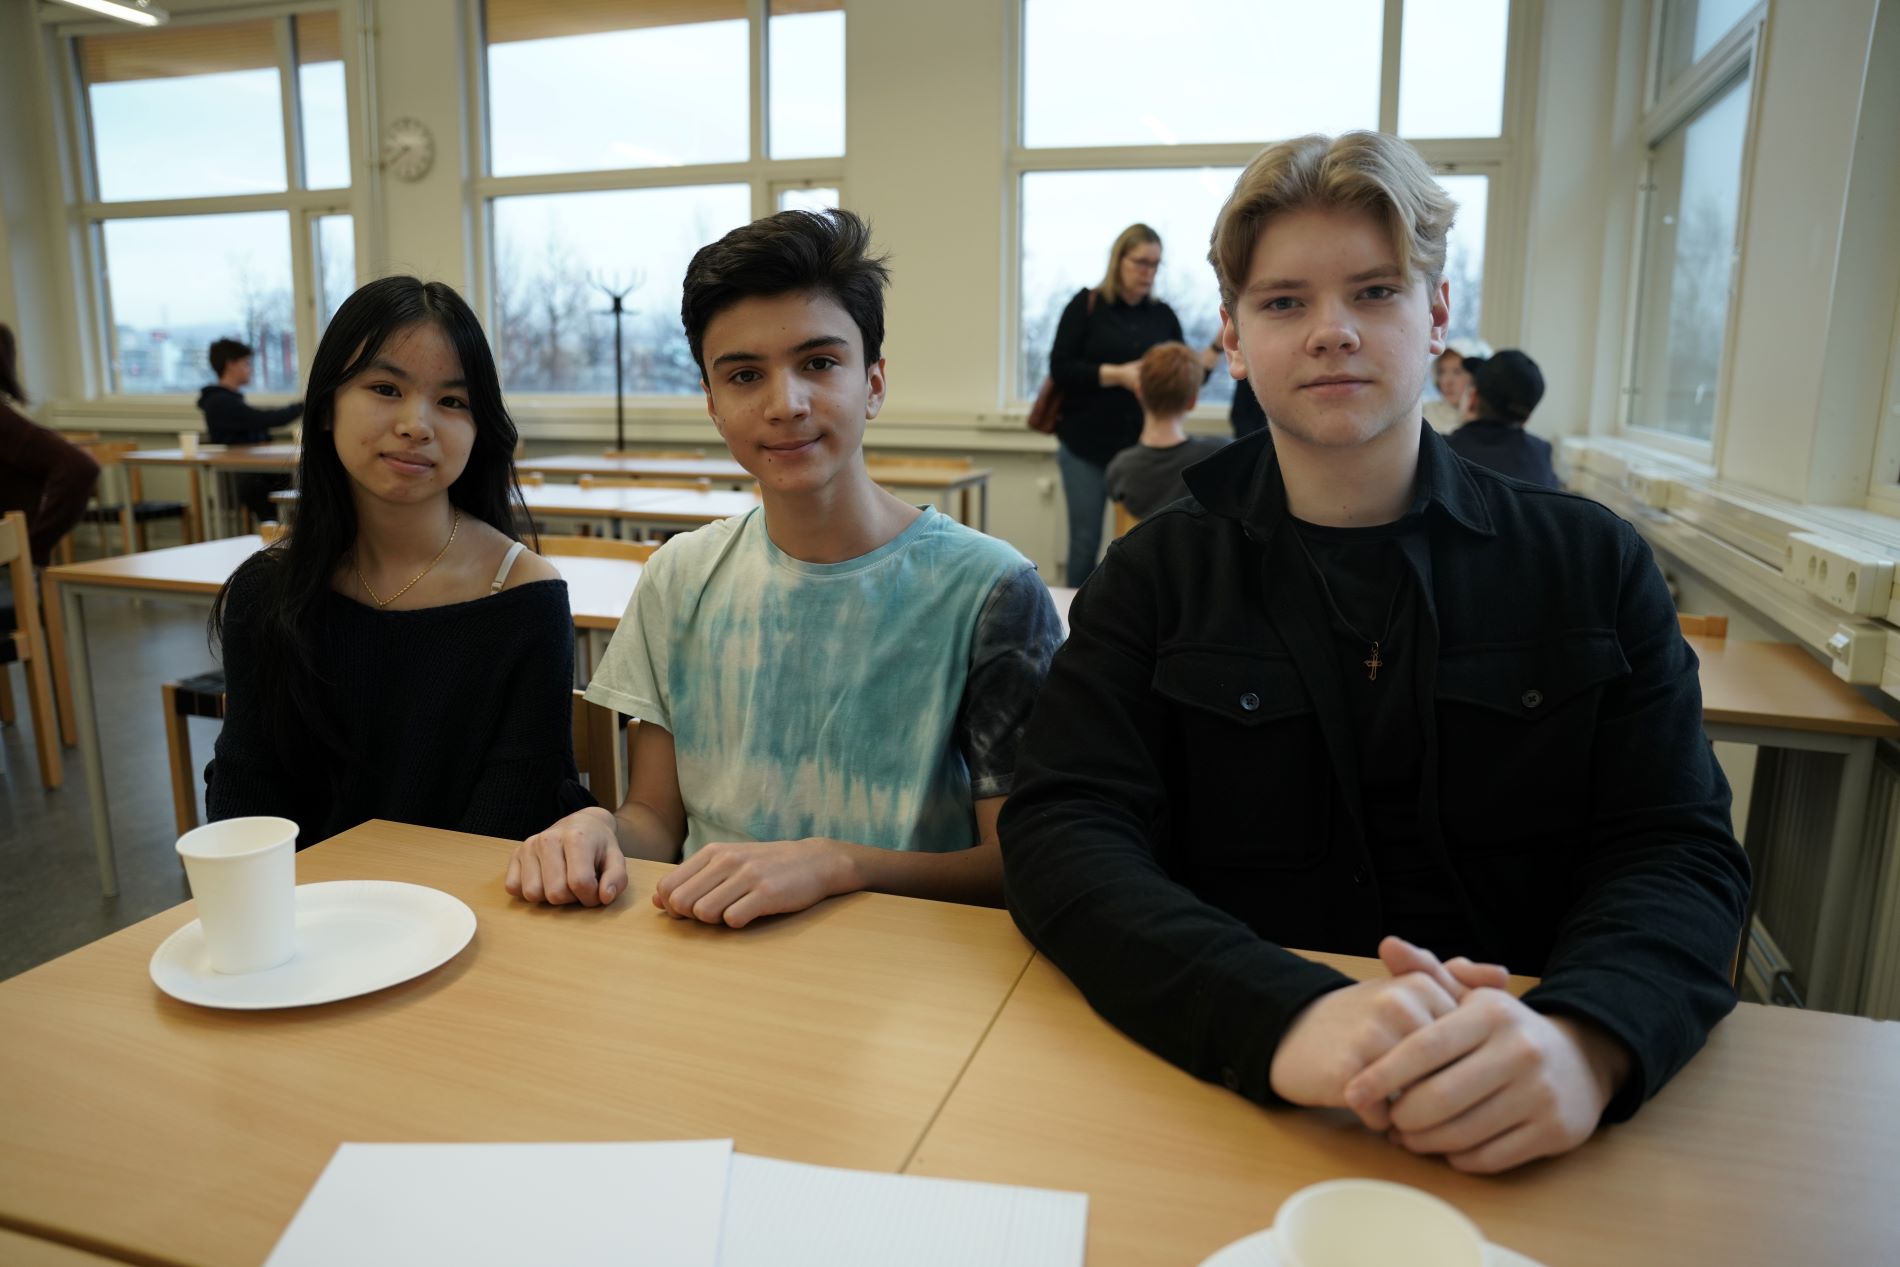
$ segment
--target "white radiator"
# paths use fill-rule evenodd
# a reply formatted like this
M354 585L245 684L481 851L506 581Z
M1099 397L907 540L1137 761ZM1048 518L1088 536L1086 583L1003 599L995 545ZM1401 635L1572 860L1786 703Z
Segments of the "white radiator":
M1755 916L1743 966L1744 995L1756 1001L1804 1006L1816 940L1826 856L1834 819L1834 791L1844 758L1835 754L1768 748L1760 751L1745 838L1755 877ZM1848 951L1843 973L1842 1008L1881 1019L1900 1019L1900 750L1885 742L1879 746L1867 807L1862 847L1856 851L1855 899L1842 940Z

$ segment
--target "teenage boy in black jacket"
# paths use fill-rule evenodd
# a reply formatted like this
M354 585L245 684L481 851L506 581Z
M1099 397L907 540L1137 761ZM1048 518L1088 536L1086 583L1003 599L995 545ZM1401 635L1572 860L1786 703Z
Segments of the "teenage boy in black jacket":
M259 409L248 404L239 389L252 382L253 348L235 339L218 339L210 345L208 357L219 380L203 388L197 404L205 416L208 438L216 444L261 444L271 441L271 428L289 424L301 416L304 404L300 401L275 409ZM238 500L261 522L278 518L269 494L291 486L291 477L267 474L239 474L234 481Z
M1580 1145L1601 1121L1625 1118L1686 1062L1735 1002L1728 971L1742 923L1749 871L1729 825L1729 791L1701 728L1698 671L1650 553L1634 530L1599 505L1558 492L1529 489L1460 460L1420 419L1423 379L1450 317L1442 260L1453 207L1410 147L1383 135L1288 141L1256 157L1218 218L1212 241L1230 366L1261 399L1270 427L1188 470L1192 495L1127 533L1080 594L1031 723L1001 826L1008 900L1020 926L1110 1021L1176 1064L1258 1101L1348 1107L1399 1145L1471 1171L1494 1172ZM1392 975L1359 984L1286 948L1380 955ZM1505 969L1544 978L1521 1002L1502 989Z

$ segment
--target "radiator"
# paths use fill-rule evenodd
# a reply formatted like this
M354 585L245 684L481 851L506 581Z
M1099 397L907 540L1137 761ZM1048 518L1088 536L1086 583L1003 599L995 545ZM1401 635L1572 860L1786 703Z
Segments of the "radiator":
M1812 972L1827 848L1833 825L1836 787L1844 758L1837 754L1765 748L1759 752L1745 842L1755 876L1755 915L1742 968L1745 998L1800 1007L1809 1000L1805 984ZM1843 940L1848 961L1842 967L1841 1009L1883 1019L1900 1019L1900 751L1885 743L1879 745L1860 848L1855 853L1854 901Z

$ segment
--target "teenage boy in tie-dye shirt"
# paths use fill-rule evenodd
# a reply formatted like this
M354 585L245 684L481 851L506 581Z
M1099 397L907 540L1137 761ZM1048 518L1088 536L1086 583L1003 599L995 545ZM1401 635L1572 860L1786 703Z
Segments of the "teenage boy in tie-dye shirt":
M697 253L685 276L682 315L712 418L735 457L760 483L761 509L675 538L654 556L587 693L590 700L640 718L629 795L615 813L597 807L570 815L516 848L506 888L529 901L611 903L628 885L623 854L683 864L658 884L652 901L673 914L736 927L858 889L997 905L1003 896L996 823L1012 779L1017 743L1061 630L1052 602L1034 567L1010 546L889 494L866 473L862 434L885 400L882 293L889 274L855 215L787 211L736 230Z

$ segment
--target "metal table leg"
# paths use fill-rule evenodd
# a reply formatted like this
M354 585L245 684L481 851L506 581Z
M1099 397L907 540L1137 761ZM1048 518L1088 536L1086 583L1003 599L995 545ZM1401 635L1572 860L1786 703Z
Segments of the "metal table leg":
M73 585L61 585L61 599L67 630L68 647L81 753L87 778L89 803L93 822L94 845L102 892L109 897L118 896L119 888L107 801L99 728L95 706L87 643L83 597Z

